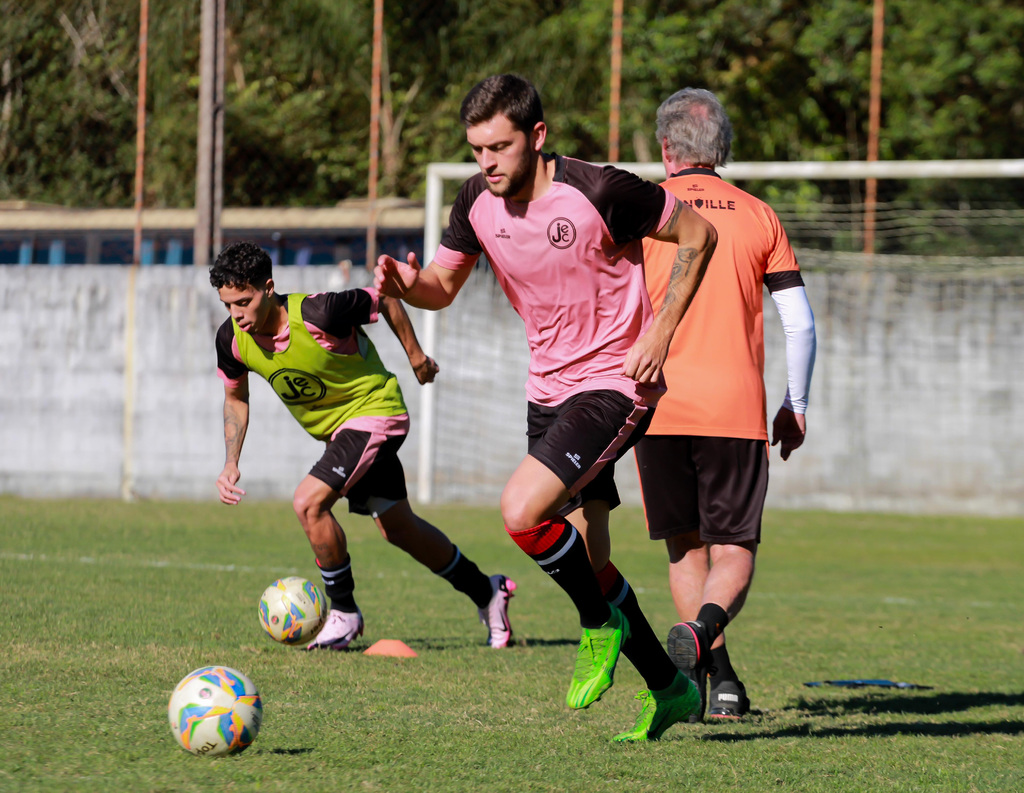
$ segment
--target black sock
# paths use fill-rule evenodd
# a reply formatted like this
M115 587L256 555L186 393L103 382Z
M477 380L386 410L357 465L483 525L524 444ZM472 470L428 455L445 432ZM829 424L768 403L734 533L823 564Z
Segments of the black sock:
M355 613L358 609L354 597L354 581L351 568L351 558L349 557L340 567L332 569L324 569L317 560L317 564L320 569L325 591L331 601L331 608L349 613Z
M703 623L706 629L709 643L713 643L717 636L723 632L729 620L727 612L715 603L707 603L702 605L697 616L697 620Z
M712 682L713 687L715 683L725 681L736 682L740 682L737 675L731 664L728 651L726 646L722 645L721 647L712 649L711 654L711 661L712 665L710 678Z
M450 583L456 590L465 594L471 599L478 608L487 608L493 593L490 578L482 573L476 564L463 555L459 548L455 545L453 559L447 566L435 572Z
M630 623L630 637L623 646L622 652L630 660L651 691L660 691L670 686L679 673L643 613L634 592L626 580L610 561L597 576L608 602L620 609Z
M598 628L609 620L611 613L591 566L583 538L576 529L562 518L557 516L531 529L509 533L518 546L532 558L571 598L579 613L581 626L585 628Z

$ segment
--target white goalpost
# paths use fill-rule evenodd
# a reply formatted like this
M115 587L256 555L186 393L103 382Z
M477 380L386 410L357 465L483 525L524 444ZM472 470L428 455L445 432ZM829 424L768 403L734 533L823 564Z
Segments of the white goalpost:
M1024 159L1000 160L866 161L838 162L733 162L719 169L721 176L728 181L791 180L799 181L828 180L838 181L891 180L1024 179ZM460 183L478 171L476 163L433 163L427 166L424 229L424 265L431 260L440 242L445 224L445 186L452 182ZM431 503L438 499L436 460L438 449L438 385L424 387L421 396L419 426L417 498L422 503ZM441 312L422 312L421 323L424 347L428 354L436 355L442 342L440 335L442 324ZM663 181L664 171L660 162L646 163L618 163L614 165L653 181ZM1003 212L998 222L1009 228L1024 226L1024 209L1019 208ZM844 253L839 255L847 259L856 258L862 254ZM522 402L521 388L516 398ZM441 501L450 496L443 492Z

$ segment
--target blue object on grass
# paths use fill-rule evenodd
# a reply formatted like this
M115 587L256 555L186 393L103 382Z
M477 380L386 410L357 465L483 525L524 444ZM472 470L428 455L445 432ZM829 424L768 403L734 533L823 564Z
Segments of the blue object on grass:
M850 688L857 688L873 686L879 687L903 689L915 689L928 690L933 687L904 682L895 682L890 680L880 679L850 679L848 680L830 680L810 682L803 683L808 687L819 687L825 685Z

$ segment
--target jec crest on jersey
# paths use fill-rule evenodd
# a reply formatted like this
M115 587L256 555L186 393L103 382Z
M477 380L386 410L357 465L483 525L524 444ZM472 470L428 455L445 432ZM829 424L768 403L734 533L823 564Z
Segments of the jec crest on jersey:
M575 241L577 236L575 227L569 219L563 217L559 217L552 220L547 229L547 237L550 244L554 247L560 249L564 249L572 246Z
M326 394L327 388L323 381L315 375L295 369L281 369L273 374L269 379L270 385L281 399L288 404L298 404L317 401Z

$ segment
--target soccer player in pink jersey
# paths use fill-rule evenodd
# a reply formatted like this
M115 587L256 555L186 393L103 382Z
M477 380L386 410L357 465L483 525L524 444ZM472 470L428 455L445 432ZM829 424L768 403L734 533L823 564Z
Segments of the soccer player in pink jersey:
M643 434L666 384L661 372L673 334L701 281L717 239L714 227L662 188L625 171L542 152L547 133L539 94L531 83L516 74L487 77L465 96L460 116L481 172L463 184L433 263L423 270L412 253L404 263L382 255L375 270L375 288L420 308L436 310L449 306L483 253L511 304L524 321L531 355L527 391L528 453L506 484L501 500L502 518L512 539L567 593L578 610L582 631L573 678L566 699L570 708L587 708L611 687L620 650L634 664L649 688L640 694L644 706L633 728L614 737L618 741L656 741L668 727L700 711L700 696L695 686L676 668L641 611L634 592L610 559L609 512L620 502L613 478L614 464ZM644 280L642 239L648 236L678 245L667 296L658 314L653 313Z

